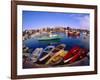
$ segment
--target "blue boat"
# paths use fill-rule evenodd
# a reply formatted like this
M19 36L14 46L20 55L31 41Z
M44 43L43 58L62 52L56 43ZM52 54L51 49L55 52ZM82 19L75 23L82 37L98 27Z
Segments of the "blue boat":
M43 51L41 55L40 56L39 61L42 61L46 59L53 50L55 47L56 46L47 46Z

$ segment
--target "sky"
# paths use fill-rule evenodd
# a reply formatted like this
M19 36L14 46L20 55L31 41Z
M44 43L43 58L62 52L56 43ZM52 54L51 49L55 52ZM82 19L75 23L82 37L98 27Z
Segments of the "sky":
M37 11L23 11L22 16L22 22L23 30L34 29L38 29L50 27L52 28L53 27L59 27L57 26L68 27L81 29L85 29L89 30L90 24L90 15L85 13L68 13L54 12L45 12L41 11L43 12Z

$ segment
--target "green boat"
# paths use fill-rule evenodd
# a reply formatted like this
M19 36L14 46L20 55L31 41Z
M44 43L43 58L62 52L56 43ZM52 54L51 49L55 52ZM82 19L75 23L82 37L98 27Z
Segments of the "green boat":
M62 38L58 35L50 35L48 36L43 36L37 39L40 41L44 41L51 40L58 40Z

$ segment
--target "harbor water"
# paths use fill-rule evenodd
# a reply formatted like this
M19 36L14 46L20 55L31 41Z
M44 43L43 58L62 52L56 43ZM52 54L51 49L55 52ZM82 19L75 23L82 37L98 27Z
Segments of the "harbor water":
M30 49L30 53L32 53L32 51L33 51L37 48L43 48L43 49L47 47L49 45L57 46L57 45L61 44L65 44L66 45L65 50L69 50L68 51L75 46L78 46L82 48L86 48L89 52L89 46L90 48L89 44L90 46L89 41L89 33L87 36L81 33L80 36L73 36L75 37L69 36L65 33L55 33L60 36L61 36L61 39L55 40L49 40L45 41L47 40L43 41L40 41L35 38L34 37L23 41L23 44Z

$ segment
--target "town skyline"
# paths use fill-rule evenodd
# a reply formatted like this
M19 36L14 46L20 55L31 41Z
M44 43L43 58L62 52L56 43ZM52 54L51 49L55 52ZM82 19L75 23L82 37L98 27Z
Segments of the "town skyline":
M77 29L85 29L89 30L90 23L89 18L90 18L89 14L81 13L62 13L48 12L31 11L23 11L22 22L23 30L38 29L44 28L48 28L48 27L50 28L69 27Z

